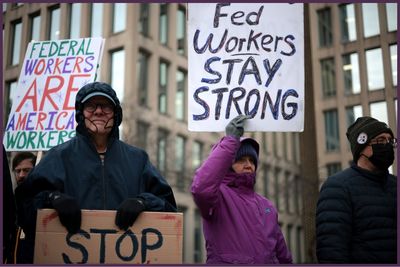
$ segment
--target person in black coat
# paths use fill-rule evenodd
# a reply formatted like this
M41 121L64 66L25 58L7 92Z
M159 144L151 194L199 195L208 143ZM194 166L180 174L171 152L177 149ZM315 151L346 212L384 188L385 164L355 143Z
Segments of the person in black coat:
M350 144L353 157L353 162L350 167L329 177L321 188L316 213L316 231L317 245L316 252L319 263L333 263L370 264L397 263L397 220L396 207L397 199L396 195L397 179L394 175L389 174L388 169L394 162L394 150L397 146L397 141L391 129L384 123L370 117L360 117L349 127L346 134Z
M81 226L81 209L98 210L116 210L115 225L122 230L127 230L135 221L141 212L150 211L177 212L175 199L171 188L165 179L151 163L148 155L144 150L127 144L119 140L119 131L118 127L122 121L122 108L115 92L111 86L102 82L93 82L85 85L78 91L75 102L76 136L64 143L50 149L29 175L26 181L24 195L28 197L25 203L26 213L32 219L26 223L24 227L30 227L30 233L34 235L34 226L31 222L35 218L37 209L46 208L52 208L57 211L60 221L71 235L78 232Z
M3 144L3 263L6 264L14 263L14 259L13 255L15 243L17 229L16 218L16 206L9 166L5 149Z

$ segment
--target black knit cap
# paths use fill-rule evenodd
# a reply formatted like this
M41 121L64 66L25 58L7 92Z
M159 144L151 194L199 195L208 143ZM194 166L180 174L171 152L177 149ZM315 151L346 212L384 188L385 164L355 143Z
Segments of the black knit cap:
M241 157L248 156L252 158L255 165L256 170L257 168L258 158L259 150L259 146L257 142L253 139L244 137L245 138L241 138L241 145L236 153L235 162L239 160Z
M349 126L346 135L350 143L352 153L354 162L357 162L360 156L361 151L369 144L370 140L382 133L389 133L393 139L394 134L387 124L379 121L373 118L368 116L359 117L353 124Z

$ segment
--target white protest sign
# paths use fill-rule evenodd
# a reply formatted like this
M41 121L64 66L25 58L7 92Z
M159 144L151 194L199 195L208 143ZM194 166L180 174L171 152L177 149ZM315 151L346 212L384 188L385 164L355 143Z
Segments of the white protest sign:
M104 39L100 38L84 38L80 39L45 41L30 41L26 52L16 90L13 94L13 101L11 110L5 130L3 142L7 151L34 151L47 150L72 138L75 134L75 97L77 92L82 86L95 80L96 72L100 62L103 49Z
M188 68L189 72L188 107L188 127L190 131L223 131L230 120L239 114L244 114L253 116L245 124L246 131L303 131L304 119L304 50L303 21L303 4L237 3L202 4L194 3L188 3Z

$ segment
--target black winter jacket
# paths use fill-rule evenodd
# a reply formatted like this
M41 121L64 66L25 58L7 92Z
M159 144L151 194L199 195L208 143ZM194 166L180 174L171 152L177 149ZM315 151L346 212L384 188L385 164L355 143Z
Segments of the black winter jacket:
M397 241L397 233L396 194L397 178L387 172L373 173L360 168L353 163L351 167L328 178L322 187L317 205L316 221L317 247L317 259L321 263L396 263Z
M125 199L139 197L144 198L147 211L159 211L176 212L176 204L172 189L151 163L147 154L144 150L129 145L112 136L109 142L103 163L93 143L88 137L77 132L75 137L64 143L50 149L40 162L31 172L21 188L18 195L25 200L21 201L24 210L24 217L21 221L21 225L29 238L34 240L36 215L37 209L46 208L49 204L48 196L50 191L59 191L75 198L82 209L99 210L116 210ZM33 259L33 250L27 254Z

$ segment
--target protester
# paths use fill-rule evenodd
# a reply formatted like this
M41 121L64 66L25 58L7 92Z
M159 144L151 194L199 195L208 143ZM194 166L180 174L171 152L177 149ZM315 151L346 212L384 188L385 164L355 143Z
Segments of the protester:
M33 153L29 152L19 152L13 159L12 164L12 168L15 175L15 178L17 185L20 185L25 179L31 170L32 170L36 163L36 157Z
M17 230L16 219L16 207L11 178L9 166L5 149L3 144L3 211L3 264L10 264L14 263L13 254L15 243L15 235Z
M244 132L244 123L248 116L239 115L226 126L226 135L213 148L208 157L195 174L191 189L195 201L201 213L206 244L207 254L207 264L214 264L228 263L237 264L267 264L292 263L292 257L286 245L283 235L279 226L277 210L269 200L254 191L255 179L259 153L259 144L252 138L241 138Z
M117 210L115 223L120 229L125 230L132 226L139 214L143 211L155 211L176 212L176 202L171 188L150 161L147 153L143 150L120 141L118 127L122 121L122 108L115 92L110 85L100 82L95 82L83 86L77 93L75 104L75 118L77 122L76 135L70 140L49 150L39 163L28 176L26 188L27 194L31 198L26 200L26 206L31 218L36 216L36 210L42 208L54 208L57 212L61 222L71 234L77 233L81 225L81 209L98 210Z
M396 195L397 179L394 175L389 174L388 169L394 162L394 150L397 146L397 141L391 129L384 123L370 117L360 117L349 127L346 134L349 141L353 157L353 161L350 167L327 178L321 189L316 211L317 257L320 263L378 264L397 262L397 218L396 207L397 199Z
M17 208L17 223L18 227L16 235L16 243L14 251L14 262L18 264L32 263L31 255L32 255L33 240L29 240L27 239L24 231L21 226L21 222L25 221L25 216L23 206L23 198L24 200L23 191L20 189L24 187L21 186L30 172L34 167L36 163L36 157L33 153L24 151L16 154L12 161L12 169L14 173L17 186L15 189L15 197Z

